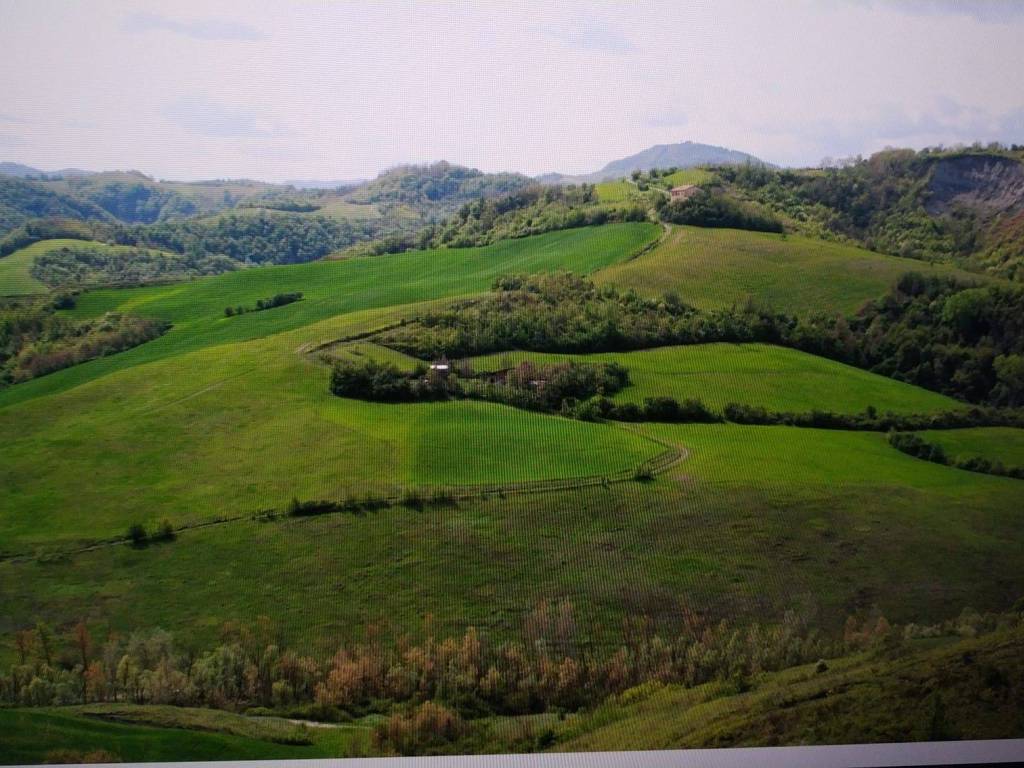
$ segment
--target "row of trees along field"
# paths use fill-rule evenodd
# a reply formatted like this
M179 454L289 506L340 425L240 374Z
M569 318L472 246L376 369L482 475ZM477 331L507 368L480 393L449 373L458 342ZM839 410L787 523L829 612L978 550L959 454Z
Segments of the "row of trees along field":
M796 612L787 612L779 623L738 626L708 621L681 608L675 626L666 632L641 616L625 621L620 640L600 649L591 645L578 627L571 601L542 602L525 616L519 641L491 642L470 626L462 635L436 639L428 616L419 642L405 636L386 639L381 627L371 630L363 643L340 646L330 659L307 655L286 648L270 619L260 618L251 624L225 623L219 644L202 650L160 629L136 631L126 636L112 632L97 640L83 621L61 635L43 623L15 633L16 660L0 679L0 700L12 705L46 706L96 702L147 703L205 707L339 721L375 712L390 716L377 729L378 746L396 751L420 751L440 736L432 727L417 735L416 721L439 721L443 741L464 737L479 717L576 710L595 706L609 696L649 681L693 686L714 680L728 681L741 693L754 675L869 649L899 655L903 643L922 637L971 636L1022 625L1021 606L1005 614L981 614L968 608L954 619L930 626L893 626L875 609L849 618L841 633L825 637Z
M460 302L445 310L428 312L415 321L378 335L378 342L421 359L469 357L514 349L566 353L610 352L669 345L714 342L762 342L778 344L837 360L971 402L1002 407L1024 407L1024 287L967 284L948 278L906 274L883 298L867 303L861 311L849 317L839 315L787 316L753 304L724 310L700 312L672 293L657 301L609 287L599 288L586 278L561 273L529 277L514 276L497 279L491 297Z

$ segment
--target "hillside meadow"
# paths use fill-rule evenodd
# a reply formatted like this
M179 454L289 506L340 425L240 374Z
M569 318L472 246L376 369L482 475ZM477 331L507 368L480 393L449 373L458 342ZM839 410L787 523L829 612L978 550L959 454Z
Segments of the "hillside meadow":
M601 644L616 636L623 616L641 614L669 622L683 609L738 620L778 618L790 606L812 610L825 625L841 624L848 613L876 605L892 620L917 621L955 616L966 604L982 610L1012 604L1024 585L1007 575L1024 572L1024 553L1017 544L1024 483L923 462L892 449L882 434L732 425L633 425L604 428L628 435L642 433L687 449L688 457L655 480L528 495L495 494L420 511L399 506L360 515L343 513L263 522L244 520L181 532L175 542L138 549L122 544L74 554L0 562L0 587L12 627L42 619L60 625L85 617L97 630L161 626L204 643L213 640L222 622L269 615L289 643L329 654L335 641L360 639L368 622L381 622L393 636L421 631L424 614L433 615L438 631L460 632L468 623L493 637L518 636L524 614L541 600L561 595L574 601L581 635ZM301 463L281 454L273 478L302 473ZM229 493L237 468L228 465L218 483ZM192 484L202 487L219 481L195 469ZM122 521L141 510L117 507ZM309 439L330 441L326 426ZM54 531L54 517L43 518Z
M954 274L974 283L984 278L952 267L879 254L854 246L799 236L675 225L658 246L636 258L604 270L594 278L601 284L613 284L621 288L634 287L643 294L657 297L673 290L686 302L702 309L726 308L752 300L781 312L798 314L815 312L852 313L866 300L881 296L906 272L914 271L926 274Z
M614 401L640 403L647 397L668 396L681 400L694 397L717 411L729 403L742 403L779 411L808 411L815 409L846 413L858 413L873 405L879 412L914 413L954 410L964 406L951 398L830 360L791 349L762 344L733 344L715 343L602 354L570 355L523 352L502 353L472 359L473 367L481 372L514 366L525 359L539 364L572 360L585 363L616 362L628 368L631 384L612 397Z

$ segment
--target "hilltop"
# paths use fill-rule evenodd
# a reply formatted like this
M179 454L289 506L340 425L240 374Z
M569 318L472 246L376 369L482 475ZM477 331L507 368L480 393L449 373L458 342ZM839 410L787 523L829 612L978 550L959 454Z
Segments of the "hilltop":
M537 179L544 183L566 183L597 182L627 177L635 171L647 172L653 169L676 168L684 169L705 166L741 165L750 164L764 166L771 165L750 154L728 148L688 141L678 143L655 145L635 154L609 162L601 169L593 173L576 176L554 173L541 176Z

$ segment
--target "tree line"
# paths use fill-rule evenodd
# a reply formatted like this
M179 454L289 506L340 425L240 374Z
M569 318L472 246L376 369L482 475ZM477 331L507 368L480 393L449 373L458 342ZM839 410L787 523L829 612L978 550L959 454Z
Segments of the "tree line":
M581 629L571 600L540 601L525 615L516 640L495 640L469 627L460 635L438 637L428 616L418 638L385 634L382 627L370 627L363 642L340 644L328 659L287 648L279 629L266 616L249 623L225 622L217 644L205 648L182 642L161 628L96 636L84 620L60 633L42 621L14 632L15 661L0 678L0 702L24 707L110 702L195 706L337 722L378 712L386 717L375 729L374 744L383 752L410 754L441 748L473 734L481 717L575 711L596 706L609 697L648 682L694 686L717 680L746 691L754 675L818 661L818 670L828 670L826 659L867 649L898 655L904 642L923 637L970 636L1021 626L1023 607L1000 614L964 610L958 617L932 625L893 626L876 608L848 617L842 631L828 636L813 628L804 613L788 611L776 622L739 625L698 615L681 606L670 626L657 626L643 615L626 619L616 640L596 646Z
M671 293L656 301L610 287L597 288L591 281L565 272L528 277L514 276L498 278L487 298L460 302L378 335L377 342L422 359L469 357L514 349L548 352L579 353L621 351L670 345L718 342L762 342L786 346L839 361L979 405L1016 408L1024 405L1024 288L998 284L976 285L945 277L905 274L884 297L869 302L851 316L819 314L803 317L784 315L753 303L721 310L699 311Z
M224 313L226 317L230 317L256 311L262 311L282 306L299 301L303 298L303 292L284 292L265 299L259 299L253 307L247 307L240 305L234 307L230 306L225 308Z

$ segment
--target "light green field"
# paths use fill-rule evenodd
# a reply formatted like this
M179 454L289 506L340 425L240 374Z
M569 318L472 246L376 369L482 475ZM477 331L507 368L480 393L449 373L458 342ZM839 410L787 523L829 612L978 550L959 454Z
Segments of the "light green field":
M43 242L21 249L0 259L0 296L9 296L39 294L48 292L49 288L30 274L35 258L39 253L38 247L47 243Z
M1024 467L1024 429L1005 427L986 427L965 429L924 431L918 434L930 443L941 445L945 450L947 455L954 460L980 457L993 461L1000 461L1007 467Z
M636 185L626 180L619 180L615 181L610 181L600 182L595 185L597 196L601 203L612 203L625 202L638 193Z
M685 301L702 309L725 308L754 299L781 312L796 313L816 312L851 313L866 300L883 295L903 273L914 271L926 274L955 274L974 282L984 278L945 266L878 254L853 246L816 240L800 236L684 226L674 226L666 239L648 253L603 271L597 278L600 283L635 288L645 295L660 296L673 290Z
M291 498L339 498L357 492L397 493L402 486L468 484L548 479L623 471L661 451L661 446L615 428L538 415L491 404L451 403L390 406L336 398L327 389L328 370L303 354L311 345L393 323L403 311L389 306L410 298L485 289L497 274L568 267L583 272L624 257L655 232L652 225L627 226L557 233L492 247L252 270L158 288L98 291L84 295L73 314L86 316L117 308L173 320L175 327L166 336L125 353L78 366L4 391L0 419L4 433L19 437L0 446L2 484L0 528L4 551L120 535L131 521L152 525L166 517L176 524L285 506ZM289 306L225 319L223 306L247 303L282 290L303 290L305 299ZM139 505L138 488L145 488L145 505ZM360 304L384 307L359 313ZM426 306L411 306L406 314L424 310Z
M629 370L631 384L611 398L618 401L640 403L647 397L670 396L679 400L695 397L717 411L732 401L782 411L829 410L842 413L858 413L873 405L879 412L916 413L960 409L964 405L945 396L836 362L794 350L762 344L715 344L668 347L630 352L587 355L570 355L518 352L492 355L473 359L474 368L483 371L508 367L526 359L538 362L552 362L572 359L585 362L618 362Z
M713 178L713 174L706 170L699 168L692 168L688 169L680 169L666 177L658 179L665 182L670 186L677 186L689 184L698 185L709 181Z
M113 310L169 320L174 328L156 340L114 356L93 360L0 392L0 407L64 390L126 368L216 345L259 338L298 328L339 314L488 290L496 276L513 273L532 273L561 269L587 274L628 257L658 234L654 224L638 223L568 230L503 242L481 248L417 251L383 257L369 257L243 270L200 280L164 286L93 291L82 296L72 316L91 317ZM258 299L290 291L303 291L304 300L266 311L227 318L223 316L225 306L252 305Z
M746 483L762 488L817 489L871 486L898 489L979 488L971 473L921 461L891 448L884 433L825 430L780 426L752 426L728 424L651 424L639 425L638 431L687 448L690 454L685 466L688 475L712 483ZM991 477L999 483L988 487L1002 490L1007 497L1024 501L1024 488L1014 479Z

